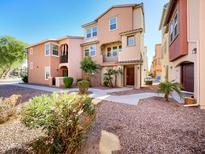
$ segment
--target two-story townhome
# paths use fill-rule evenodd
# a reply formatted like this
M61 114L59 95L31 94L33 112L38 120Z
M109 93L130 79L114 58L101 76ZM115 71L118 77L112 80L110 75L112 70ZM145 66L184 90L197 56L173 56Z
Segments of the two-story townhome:
M159 30L162 32L162 36L161 41L162 39L161 46L161 81L163 82L169 80L169 52L168 50L169 46L168 39L169 39L167 30L167 26L164 26L165 19L167 14L168 8L168 3L164 5L162 14L160 23Z
M205 84L204 80L205 78L203 65L205 56L204 53L205 48L204 47L204 24L205 4L204 0L170 0L167 12L163 26L167 26L169 50L169 80L174 80L182 83L185 92L193 95L197 101L197 105L201 105L201 108L205 108L205 101L204 97L202 93L204 92Z
M162 72L161 67L161 44L156 44L155 47L155 55L154 55L151 67L151 72L154 78L158 80L159 82L161 79L161 70Z
M63 77L65 76L69 76L74 78L75 83L77 79L82 78L82 73L80 67L80 62L82 59L82 53L80 44L82 43L83 39L83 37L73 36L68 36L58 39L51 39L45 40L27 47L28 55L28 81L29 83L46 85L51 86L53 85L58 87L62 87L63 85Z
M93 85L102 85L103 83L104 74L107 70L109 68L119 69L122 70L122 74L119 74L117 80L117 86L121 87L122 86L131 85L135 87L135 88L139 88L141 84L141 80L142 62L142 54L144 50L144 33L145 29L144 20L144 13L143 4L131 4L127 5L119 5L113 6L106 11L93 21L82 26L85 36L83 43L81 44L83 51L83 56L89 56L96 62L101 65L101 69L97 74L93 76L92 81Z

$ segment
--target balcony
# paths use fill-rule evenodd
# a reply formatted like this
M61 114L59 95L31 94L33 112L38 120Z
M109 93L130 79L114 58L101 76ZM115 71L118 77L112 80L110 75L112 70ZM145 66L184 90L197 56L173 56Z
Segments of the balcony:
M60 57L60 63L68 63L68 55L64 55Z
M117 62L118 60L118 56L114 56L108 57L105 55L103 55L103 62Z

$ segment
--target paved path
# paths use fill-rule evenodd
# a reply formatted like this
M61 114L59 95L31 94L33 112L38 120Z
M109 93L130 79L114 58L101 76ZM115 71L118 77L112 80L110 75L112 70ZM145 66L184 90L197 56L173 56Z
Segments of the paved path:
M114 92L124 91L126 90L130 90L133 88L129 88L125 87L123 88L117 88L109 89L105 89L89 88L89 91L93 93L89 95L95 99L102 100L106 100L121 103L129 104L133 105L137 105L137 104L141 98L142 99L147 98L155 96L162 96L156 93L147 93L149 92L136 94L128 95L114 96L109 94L109 93ZM64 89L44 86L34 85L24 84L20 84L14 83L16 84L11 84L13 85L21 87L34 89L39 90L41 90L49 92L55 92L59 93L66 92L74 92L78 91L78 88L76 88Z

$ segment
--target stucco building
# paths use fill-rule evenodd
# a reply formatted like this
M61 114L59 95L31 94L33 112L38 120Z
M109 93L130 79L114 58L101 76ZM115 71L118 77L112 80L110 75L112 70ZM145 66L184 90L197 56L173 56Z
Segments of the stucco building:
M59 39L51 39L45 40L35 44L33 44L27 47L28 53L28 82L34 84L39 84L51 86L56 86L58 87L63 86L63 77L65 76L69 76L74 78L75 83L77 79L82 78L82 73L80 67L80 62L82 59L82 53L80 44L82 43L83 39L83 37L73 36L67 36Z
M204 97L202 94L205 87L204 80L204 74L202 69L204 61L204 54L203 50L205 50L204 45L204 38L205 34L203 28L204 24L205 4L204 0L170 0L165 12L166 12L162 19L162 23L160 27L164 29L163 34L164 35L168 34L168 43L169 65L168 63L169 80L174 80L180 82L183 86L185 93L193 94L193 95L197 101L197 105L199 105L204 108L205 103Z
M144 51L144 33L145 29L144 20L144 11L143 4L130 4L128 5L117 5L110 8L93 21L82 26L85 36L83 43L81 45L83 49L83 56L89 56L96 62L101 65L101 69L92 79L92 84L97 85L102 85L103 83L104 74L108 68L119 69L124 73L118 75L117 82L117 86L120 87L128 85L132 85L136 88L140 88L141 84L141 74L143 70L142 67L143 60L142 59L142 55Z
M104 73L106 72L108 68L120 69L123 72L117 76L117 86L120 87L130 85L139 88L142 84L142 79L147 68L146 49L144 46L144 33L145 29L144 18L144 11L143 4L131 4L127 5L118 5L110 8L93 21L82 26L85 37L68 36L58 39L51 39L45 40L27 47L28 51L28 67L29 83L58 86L63 86L63 77L66 76L74 77L74 84L77 79L83 78L84 74L80 68L80 63L84 57L88 56L92 58L92 60L101 65L101 69L91 78L93 86L98 86L103 84ZM142 63L144 59L145 63Z
M159 82L161 79L161 71L162 73L161 64L161 44L156 44L155 47L155 56L154 54L153 60L151 66L151 72L153 76L153 78L157 79Z

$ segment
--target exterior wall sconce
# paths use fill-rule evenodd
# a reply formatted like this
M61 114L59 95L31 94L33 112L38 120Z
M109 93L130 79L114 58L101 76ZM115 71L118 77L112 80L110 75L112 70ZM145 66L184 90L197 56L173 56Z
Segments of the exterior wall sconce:
M192 54L197 54L197 48L195 48L192 50Z

